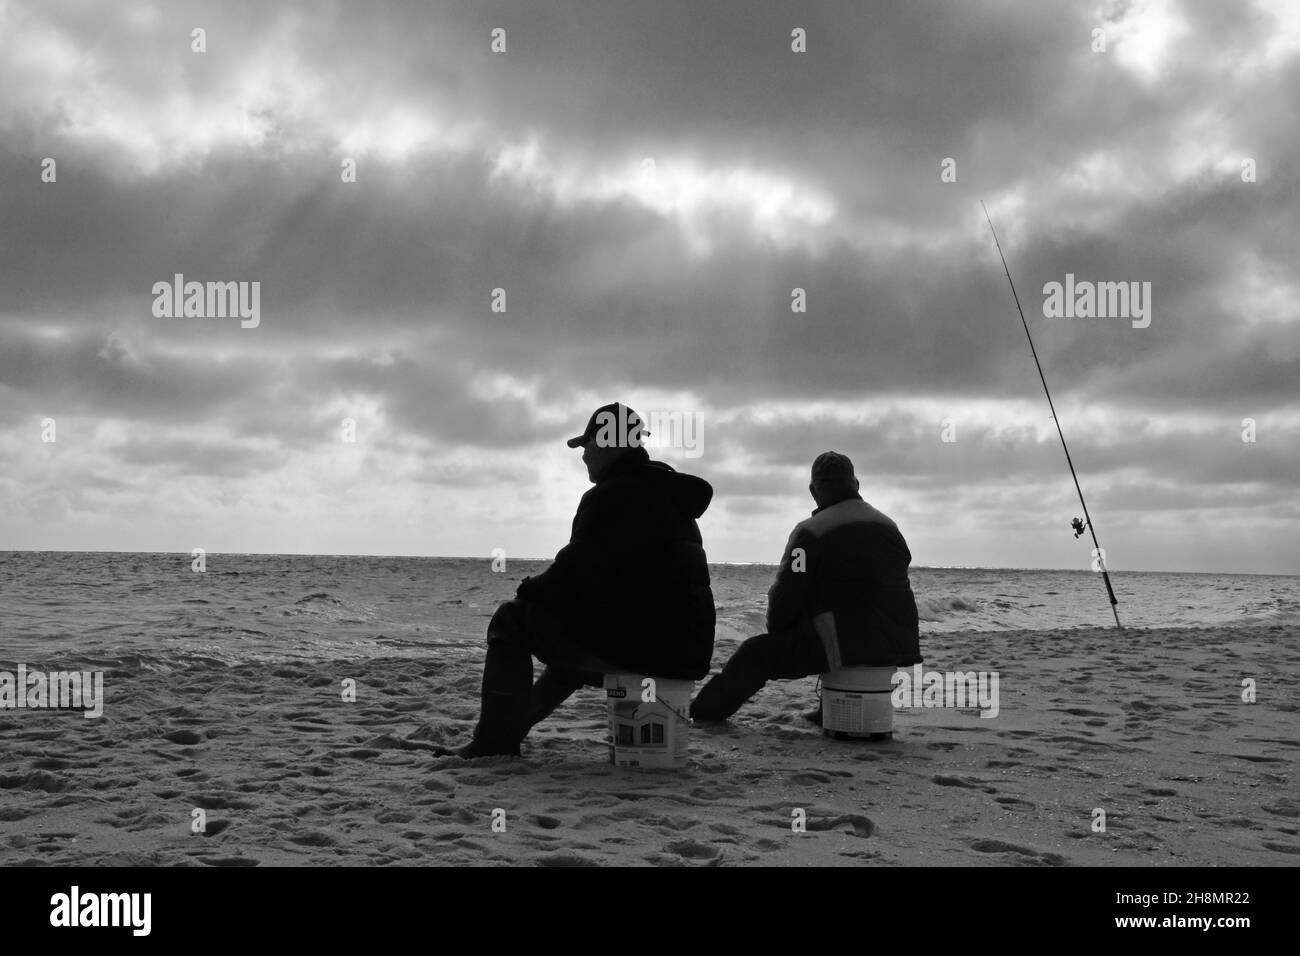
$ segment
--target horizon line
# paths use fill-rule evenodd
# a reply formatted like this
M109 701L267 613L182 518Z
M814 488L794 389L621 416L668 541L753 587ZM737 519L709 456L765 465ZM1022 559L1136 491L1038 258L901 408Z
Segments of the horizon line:
M292 557L391 558L437 560L459 560L492 561L493 555L453 555L297 552L250 552L204 549L205 555L220 554L241 556ZM1054 571L1093 574L1099 572L1071 567L1031 567L912 564L908 570L1030 571ZM76 554L191 555L190 551L127 551L103 549L0 549L0 554ZM1116 569L1111 567L1107 569L1115 574L1178 574L1300 577L1300 570L1292 572L1159 570L1149 569ZM761 561L710 561L708 565L741 567L750 566L777 568L777 564ZM555 560L553 555L546 557L507 557L506 561L546 562Z

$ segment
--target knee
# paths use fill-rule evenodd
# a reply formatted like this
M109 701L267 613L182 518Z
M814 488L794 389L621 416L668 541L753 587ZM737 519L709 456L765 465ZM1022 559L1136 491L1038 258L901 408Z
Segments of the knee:
M733 657L735 667L747 673L762 674L770 678L783 670L781 647L779 642L774 640L772 635L764 633L750 638L743 642Z
M519 632L519 611L518 602L512 600L504 602L498 607L490 621L487 634L488 643L512 640L516 638Z
M733 656L733 659L742 662L756 661L762 658L766 635L759 635L747 639L742 643Z

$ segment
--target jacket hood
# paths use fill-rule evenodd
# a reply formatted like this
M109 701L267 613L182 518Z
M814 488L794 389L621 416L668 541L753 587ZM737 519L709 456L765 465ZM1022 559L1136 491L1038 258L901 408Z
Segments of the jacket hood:
M696 476L676 472L673 468L665 463L651 460L643 462L638 469L638 473L665 493L676 508L684 515L692 519L698 519L705 512L711 501L713 490L712 486L705 480Z

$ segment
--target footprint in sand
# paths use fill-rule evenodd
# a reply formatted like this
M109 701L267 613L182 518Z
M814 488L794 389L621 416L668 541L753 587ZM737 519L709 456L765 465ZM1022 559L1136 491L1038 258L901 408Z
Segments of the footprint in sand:
M1037 865L1060 866L1068 865L1068 859L1058 854L1045 852L995 839L982 839L969 842L969 846L976 852L994 854L1008 853L1023 857L1033 864Z
M1009 808L1018 808L1022 807L1028 809L1033 809L1036 805L1030 801L1014 797L1004 797L995 797L996 802Z
M989 786L983 782L957 776L939 775L931 778L931 782L940 786L958 787L962 788L979 789L987 793L997 793L996 788Z
M665 852L672 853L687 859L696 860L716 860L721 858L724 852L721 847L707 844L691 839L671 842L664 847Z
M304 831L293 835L288 838L290 842L300 845L318 847L328 847L337 846L339 842L335 837L322 831Z
M815 771L806 771L793 774L789 777L789 783L800 786L807 785L831 783L831 777L823 773Z
M208 837L212 837L220 834L230 827L231 822L227 820L216 820L207 822L203 831L201 831L203 836Z
M535 866L552 867L595 867L601 865L594 859L577 853L567 852L542 855L534 858L533 862Z
M38 790L49 793L60 793L70 788L71 780L48 772L39 770L24 774L0 774L0 789Z
M261 864L259 860L243 857L227 857L219 858L199 857L200 861L206 865L217 867L255 867Z
M192 798L193 805L206 810L220 809L252 809L257 806L254 802L221 794L201 795Z
M32 769L43 770L55 770L64 769L72 765L72 761L56 758L46 758L33 761L31 764Z
M807 829L811 831L822 831L839 830L847 825L854 835L864 838L868 838L874 833L876 826L872 820L862 814L844 814L830 818L810 817L806 823Z
M684 817L675 817L652 815L647 815L639 817L639 822L644 826L648 826L666 834L678 833L700 824L700 820Z
M694 788L689 792L692 797L705 800L718 800L728 798L742 797L745 792L742 788L732 785L717 784L708 786Z

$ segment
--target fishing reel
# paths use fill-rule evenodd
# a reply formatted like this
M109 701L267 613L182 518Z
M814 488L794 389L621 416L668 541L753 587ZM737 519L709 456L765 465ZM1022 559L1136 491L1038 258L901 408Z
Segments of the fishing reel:
M1075 517L1071 522L1071 526L1074 530L1074 536L1076 539L1084 534L1086 527L1085 522L1080 517Z

